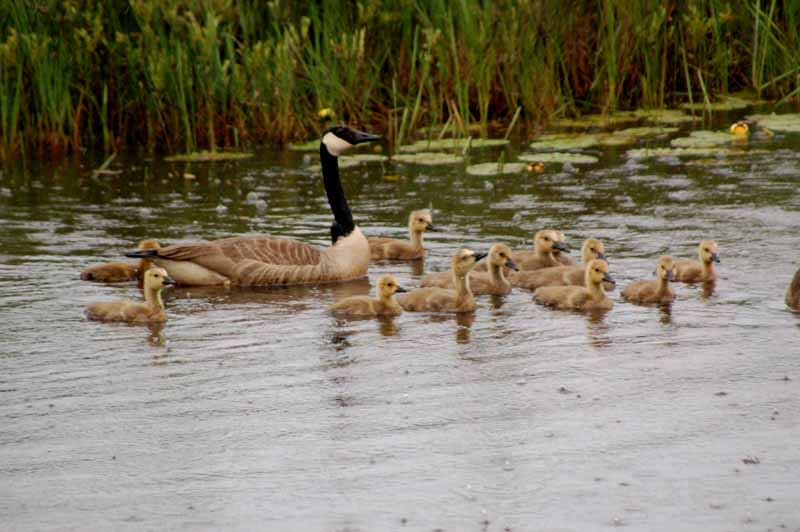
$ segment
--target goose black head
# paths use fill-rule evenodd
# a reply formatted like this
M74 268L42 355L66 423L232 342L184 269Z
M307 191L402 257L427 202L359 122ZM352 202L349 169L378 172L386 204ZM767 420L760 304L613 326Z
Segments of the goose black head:
M322 139L322 143L330 154L337 157L350 148L357 144L379 140L380 136L354 129L344 125L334 125L324 131Z

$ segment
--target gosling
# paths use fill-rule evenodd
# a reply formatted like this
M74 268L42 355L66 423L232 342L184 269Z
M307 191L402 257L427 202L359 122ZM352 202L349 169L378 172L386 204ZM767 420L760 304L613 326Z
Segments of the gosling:
M341 316L364 317L389 316L399 316L403 310L395 298L395 293L403 293L407 291L400 286L395 276L391 275L384 275L379 278L377 288L378 299L367 296L351 296L338 301L329 307L331 313Z
M718 245L712 240L702 240L698 247L698 251L699 261L691 260L679 260L675 261L675 281L680 282L691 283L715 281L717 276L713 263L720 263L720 259L718 255Z
M511 292L512 286L504 272L505 267L518 272L518 267L511 257L512 253L511 249L505 244L495 244L490 248L487 259L488 265L488 272L481 272L471 271L468 275L470 289L474 295L505 295ZM455 287L452 271L431 274L422 279L421 287L435 287L451 289Z
M514 253L512 257L522 271L530 271L550 267L559 266L563 264L555 257L554 252L563 252L568 253L570 249L569 245L563 240L563 235L560 231L545 229L537 232L534 236L534 250L521 251Z
M739 137L746 137L749 133L749 125L747 121L738 121L730 126L729 131L732 135Z
M562 252L562 250L558 248L554 248L552 254L555 260L562 265L567 266L575 266L576 262L574 258L570 256L568 252ZM560 242L566 243L566 238L563 232L559 230L557 230L559 237ZM584 265L586 262L584 259ZM583 269L581 266L581 272Z
M587 263L585 273L586 287L570 286L552 286L538 288L534 293L534 299L538 302L547 306L563 310L579 310L583 311L598 310L610 310L613 306L613 302L607 296L603 286L603 282L615 283L608 273L608 266L606 262L598 258Z
M582 266L557 266L531 271L518 272L511 277L512 286L533 290L543 286L585 286L585 265L595 259L606 260L604 245L601 241L590 237L584 241L581 251ZM605 283L605 290L613 290L613 285Z
M152 266L152 262L142 257L138 264L134 264L126 262L111 262L90 266L83 270L81 274L81 279L87 281L110 283L122 282L136 280L142 280L143 274ZM160 249L159 243L154 240L141 240L138 245L138 250L143 250Z
M791 308L795 310L800 310L800 269L795 274L791 282L789 287L787 288L785 300L787 305Z
M167 318L161 296L161 289L166 285L174 285L175 281L169 277L166 270L162 268L154 267L147 270L144 275L144 284L145 302L126 301L128 300L93 303L86 307L86 314L89 319L110 322L147 323L165 322Z
M655 280L643 280L635 281L628 285L621 293L622 297L628 301L636 303L655 304L666 304L671 302L675 299L675 295L669 283L674 278L675 262L671 256L661 256L657 264Z
M422 234L426 231L438 231L432 222L432 216L429 210L415 210L409 216L408 222L410 241L387 238L374 238L368 239L371 259L410 260L423 258L425 252Z
M448 289L436 287L426 287L417 289L402 295L397 298L403 309L407 311L418 312L430 311L437 312L451 312L460 313L473 312L476 307L474 296L470 288L468 273L475 267L476 262L485 257L487 253L477 253L465 248L458 251L451 260L451 269L455 289Z

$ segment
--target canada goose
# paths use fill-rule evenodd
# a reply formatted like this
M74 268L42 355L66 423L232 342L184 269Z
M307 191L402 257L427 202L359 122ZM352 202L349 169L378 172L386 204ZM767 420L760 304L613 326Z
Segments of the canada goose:
M504 271L506 267L515 271L519 270L511 257L512 253L510 248L504 244L495 244L490 248L487 259L488 267L488 272L481 272L471 271L468 275L470 289L474 295L505 295L511 291L512 285L505 276ZM422 279L421 287L454 288L454 279L451 271L431 274Z
M377 140L378 136L355 130L343 125L335 125L326 130L319 145L324 187L335 220L331 227L332 245L324 250L299 241L265 236L228 238L214 241L170 246L156 250L128 253L134 257L151 257L156 264L166 269L180 285L290 285L341 281L359 278L367 273L370 254L367 239L355 224L343 190L339 174L338 156L356 144Z
M397 297L398 301L405 311L462 312L472 312L475 308L475 300L469 284L468 274L474 267L476 262L485 257L486 253L477 253L465 248L459 250L452 259L451 264L455 289L449 289L434 287L427 287L414 290Z
M137 302L125 300L93 303L86 307L86 314L89 319L103 321L139 323L164 322L167 318L160 292L164 285L174 285L175 281L169 277L165 268L152 267L144 273L144 284L145 302Z
M121 282L142 279L144 273L152 264L150 260L142 257L138 264L134 264L126 262L112 262L94 265L88 267L81 272L81 280L110 283ZM154 240L141 240L138 245L138 250L146 250L157 249L160 247L158 242Z
M584 241L581 251L582 265L578 266L557 266L531 271L522 271L515 274L510 278L513 286L533 290L543 286L585 286L585 265L595 259L606 260L603 243L597 239L589 238ZM605 290L612 290L614 286L610 283L604 283Z
M351 296L338 301L329 307L330 312L339 315L364 317L377 316L396 316L401 314L403 310L395 298L395 293L402 293L407 291L399 286L396 276L390 275L384 275L379 278L377 288L378 299L374 299L367 296Z
M613 302L607 296L603 287L604 281L614 283L613 279L608 275L608 265L604 260L596 259L587 263L585 272L586 282L586 287L570 286L550 286L538 288L534 293L534 300L547 306L565 310L607 310L613 308Z
M625 287L621 294L623 298L629 301L639 303L669 303L675 299L675 295L669 283L673 278L675 269L675 264L672 256L661 256L657 264L655 280L643 280L635 281Z
M575 266L576 262L574 258L570 255L568 250L565 254L559 247L554 247L552 254L555 260L562 265L569 266ZM557 230L560 242L566 243L566 238L563 232L559 230ZM584 260L584 265L586 262Z
M747 121L738 121L730 126L729 130L732 135L737 136L747 136L749 133L749 125Z
M371 259L383 259L406 260L424 258L423 234L426 230L433 231L437 230L433 225L430 210L417 210L410 213L408 223L410 237L409 241L387 238L372 238L368 239L370 249Z
M791 282L789 287L787 288L785 300L787 305L791 308L795 310L800 310L800 269L795 274Z
M720 259L717 253L718 247L716 243L712 240L702 240L698 247L699 262L694 260L675 260L675 281L680 282L692 283L710 281L716 280L717 274L712 263L719 263Z

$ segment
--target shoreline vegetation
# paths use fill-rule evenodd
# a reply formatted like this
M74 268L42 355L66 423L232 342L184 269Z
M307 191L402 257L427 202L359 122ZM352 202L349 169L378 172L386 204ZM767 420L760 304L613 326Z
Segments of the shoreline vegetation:
M421 128L444 124L456 135L485 137L494 129L507 134L516 125L529 133L557 118L623 109L672 107L683 103L707 105L724 95L745 90L755 98L797 103L800 99L800 0L606 0L565 3L561 0L321 0L317 1L195 0L0 0L0 160L24 157L57 158L99 148L109 153L136 148L162 153L238 150L255 143L285 143L316 137L329 119L351 123L386 135L393 147L413 141Z

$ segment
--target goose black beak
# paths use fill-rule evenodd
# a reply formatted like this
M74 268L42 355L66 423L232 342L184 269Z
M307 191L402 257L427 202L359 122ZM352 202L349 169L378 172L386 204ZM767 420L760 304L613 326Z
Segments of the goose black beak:
M518 265L510 258L508 258L505 264L505 266L510 268L514 271L520 271Z
M408 290L400 286L397 286L395 292L398 293L404 293L408 292Z
M711 260L716 263L720 263L721 262L719 257L718 254L714 253L711 256Z
M440 231L440 229L432 224L428 223L430 224L427 224L426 229L428 231L436 232Z
M381 136L357 130L353 130L352 144L357 144L374 141L381 139Z
M673 271L668 269L665 276L667 281L672 281L674 277Z
M474 256L476 262L479 261L484 258L489 254L486 253L475 253Z
M553 244L553 248L560 251L566 252L568 253L571 249L569 245L565 242L561 241L557 241Z
M603 281L606 282L610 283L615 286L616 285L616 281L607 273L604 273L603 276Z
M175 286L177 285L176 281L172 278L168 276L163 278L163 284L169 286Z

